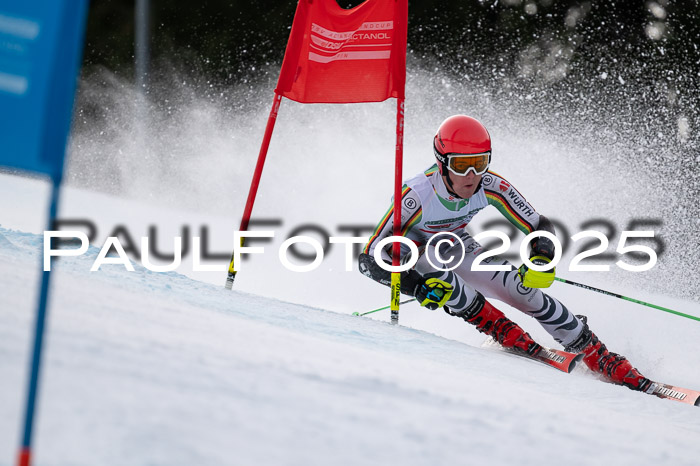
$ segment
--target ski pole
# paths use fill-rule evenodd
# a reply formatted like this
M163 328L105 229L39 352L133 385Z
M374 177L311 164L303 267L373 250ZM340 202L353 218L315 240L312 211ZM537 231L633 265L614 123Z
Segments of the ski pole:
M391 305L387 306L385 306L377 309L362 313L357 312L353 312L352 316L363 316L372 313L391 308ZM415 301L415 298L412 298L399 303L401 305L414 301Z
M555 280L571 285L594 291L610 296L618 298L639 304L654 308L659 310L677 315L698 321L700 321L700 317L693 316L649 303L631 298L615 293L593 287L557 277L555 277Z

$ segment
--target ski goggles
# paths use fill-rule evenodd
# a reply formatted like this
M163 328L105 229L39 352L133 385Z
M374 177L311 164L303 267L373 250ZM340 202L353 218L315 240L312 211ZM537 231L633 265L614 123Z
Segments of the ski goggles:
M477 154L462 154L456 153L443 155L434 148L435 154L438 160L447 166L450 171L457 175L464 176L473 171L475 175L480 175L486 172L489 166L490 152L486 152Z

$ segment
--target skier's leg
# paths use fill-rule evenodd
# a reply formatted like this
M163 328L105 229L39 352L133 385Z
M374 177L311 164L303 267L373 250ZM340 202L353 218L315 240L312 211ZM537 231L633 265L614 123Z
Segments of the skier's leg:
M418 261L415 268L424 278L436 278L444 281L453 286L454 290L449 300L444 307L449 314L463 319L476 327L478 331L492 337L504 347L517 349L532 355L536 354L542 348L523 329L509 319L499 310L486 300L483 295L468 284L452 271L436 269L428 262L427 257L434 252L429 249Z
M588 328L586 316L578 315L584 326L582 334L573 342L565 347L565 351L580 353L584 354L584 362L593 371L601 374L608 379L615 383L627 386L630 389L642 391L653 391L653 382L645 377L623 356L608 351L605 344L601 342L595 334Z
M487 258L482 264L487 265L502 265L511 266L509 271L476 271L472 269L475 258L483 252L480 244L472 239L464 240L465 250L465 256L463 261L455 270L457 275L476 289L480 291L488 298L495 298L535 318L542 327L558 342L565 346L575 340L583 332L583 323L558 300L535 288L524 287L515 268L509 262L494 258ZM449 251L454 254L461 253L461 248L458 244L458 251Z
M552 337L564 346L567 351L585 353L584 362L592 370L603 375L612 382L624 385L635 390L648 390L652 383L640 374L625 357L608 351L606 347L589 329L584 316L577 316L570 312L563 303L538 289L524 287L515 268L508 271L472 271L472 264L475 257L482 252L480 245L472 240L464 243L468 252L465 256L465 260L455 271L463 280L490 297L500 300L535 318ZM499 264L511 265L506 261L496 260L491 260L491 264Z

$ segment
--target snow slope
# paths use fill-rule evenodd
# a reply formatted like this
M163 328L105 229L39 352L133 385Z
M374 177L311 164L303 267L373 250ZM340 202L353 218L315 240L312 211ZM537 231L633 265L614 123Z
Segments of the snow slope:
M56 269L35 444L36 464L168 464L303 465L312 464L595 464L698 464L700 419L694 407L643 395L601 382L580 368L570 375L500 352L479 348L414 329L251 295L196 281L175 273L155 274L138 266L134 274L112 264L93 274L88 271L98 251L93 247L85 257L61 259ZM0 236L0 464L11 464L18 444L29 341L42 239L39 235L2 228ZM672 363L677 368L697 366L698 356L687 351L693 332L660 338L654 343L668 353L676 351L684 360ZM696 372L686 378L700 386Z
M401 308L401 327L391 327L384 311L359 319L348 314L387 304L388 290L345 268L342 248L336 246L316 272L290 273L281 267L275 251L296 226L312 222L341 237L340 225L374 224L388 208L393 170L394 102L356 106L306 106L284 101L276 128L253 216L284 220L265 253L246 262L232 293L223 291L225 272L193 272L189 255L176 273L127 272L115 265L90 274L95 248L88 257L61 260L55 276L35 441L36 464L354 464L595 464L698 464L698 409L602 383L582 367L569 375L498 352L479 348L484 337L460 320L410 304ZM203 99L185 84L172 90L177 117L164 109L141 121L128 82L93 94L91 103L104 111L105 126L86 118L83 132L72 135L67 180L102 192L64 187L59 218L92 220L98 230L93 247L123 225L137 241L156 225L159 250L168 252L186 224L192 237L207 225L211 250L228 254L240 218L267 114L272 88L242 88L245 100ZM430 145L436 125L449 114L470 113L485 122L494 139L493 169L511 181L541 213L563 222L574 235L591 219L609 219L616 227L609 250L613 252L620 232L637 219L663 219L657 232L669 246L662 260L648 273L569 273L567 255L558 269L558 275L699 316L696 279L697 249L695 219L688 215L696 198L671 198L654 170L627 172L609 162L648 150L636 140L618 141L628 152L598 144L598 128L587 115L562 114L557 125L538 126L512 102L446 79L440 72L409 72L404 173L408 178L432 163ZM45 182L0 173L0 388L0 464L12 464L19 442L27 364L48 192ZM612 350L626 355L648 377L690 388L700 388L700 354L696 349L700 323L557 283L548 290L574 312L587 314L592 328ZM556 345L536 322L510 307L497 305L545 345ZM468 226L476 232L500 214L488 208Z

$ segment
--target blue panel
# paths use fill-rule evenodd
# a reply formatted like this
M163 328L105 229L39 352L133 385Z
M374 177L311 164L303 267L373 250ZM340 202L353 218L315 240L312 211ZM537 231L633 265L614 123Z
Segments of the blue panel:
M0 0L0 165L47 174L59 181L62 175L65 148L70 127L76 83L82 54L87 6L87 0Z

